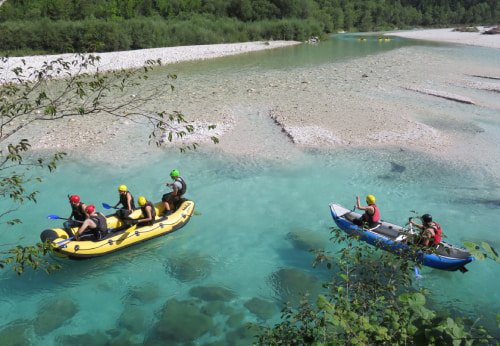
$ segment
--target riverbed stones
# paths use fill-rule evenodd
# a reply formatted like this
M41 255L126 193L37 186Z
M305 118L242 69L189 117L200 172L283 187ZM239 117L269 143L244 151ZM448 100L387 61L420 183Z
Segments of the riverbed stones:
M228 289L218 286L197 286L192 288L191 288L189 292L191 296L199 298L205 301L229 301L235 297L234 292Z
M211 318L200 311L198 303L194 300L183 300L171 299L165 305L162 310L160 319L153 328L153 331L147 340L146 345L156 345L158 341L160 345L165 342L171 342L171 345L193 341L214 328L214 324Z
M41 335L47 334L61 327L65 323L71 320L78 311L79 309L70 296L57 296L46 303L40 308L37 316L34 322L34 326L36 334Z
M251 312L256 315L263 320L269 320L275 315L277 311L277 307L275 303L271 301L261 299L257 297L253 297L243 305Z

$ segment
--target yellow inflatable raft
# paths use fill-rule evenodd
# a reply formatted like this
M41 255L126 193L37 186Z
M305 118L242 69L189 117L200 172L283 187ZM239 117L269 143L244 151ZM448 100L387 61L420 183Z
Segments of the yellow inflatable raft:
M106 255L125 248L151 239L171 233L183 227L190 219L194 211L195 202L188 200L184 200L175 212L165 218L159 216L164 209L163 203L159 202L154 204L156 211L156 219L153 225L142 226L141 224L129 225L124 222L113 215L107 216L108 234L101 240L84 240L76 241L62 228L44 230L41 234L41 242L50 241L54 244L53 250L56 255L67 258L76 259L85 259L102 256ZM129 216L135 219L140 218L142 209L138 208ZM71 231L73 236L78 229L74 227Z

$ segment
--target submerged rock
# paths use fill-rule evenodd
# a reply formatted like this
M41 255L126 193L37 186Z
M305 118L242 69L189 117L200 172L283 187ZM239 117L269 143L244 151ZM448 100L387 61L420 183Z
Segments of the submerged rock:
M205 345L203 346L226 346L227 344L228 343L224 340L220 340L216 341L203 344Z
M142 303L146 303L153 302L161 296L159 286L157 283L149 282L145 282L140 286L135 286L130 288L129 293L129 298L137 300Z
M282 269L272 274L270 280L274 290L279 299L286 302L290 302L293 307L297 307L303 298L302 294L310 293L310 300L315 300L321 289L321 282L317 277L306 274L298 269Z
M167 340L173 345L188 342L192 342L200 337L214 328L214 323L210 317L202 313L198 306L200 302L193 300L178 301L177 299L172 299L165 304L160 321L155 325L150 336L146 339L146 345L168 345Z
M199 286L191 288L189 292L191 296L200 298L205 301L213 301L217 300L224 301L228 301L234 298L235 296L234 292L225 288L217 286Z
M123 332L119 336L111 338L112 339L108 342L107 346L136 346L143 345L143 337L131 333L127 331Z
M30 328L31 324L29 321L17 320L12 322L0 331L0 344L6 346L30 346L31 344L28 338L24 335L26 330Z
M57 344L61 345L82 346L86 346L90 345L95 346L108 346L110 341L108 337L104 333L100 331L95 331L90 333L75 335L67 335L61 336L57 338Z
M78 312L78 308L70 296L63 296L61 297L56 297L45 304L39 311L38 317L34 321L35 332L39 335L44 335L49 333L60 327L74 316Z
M225 303L221 301L211 301L213 302L209 302L202 307L201 310L204 313L210 316L214 316L216 313L220 313L227 309L224 308Z
M230 332L226 335L226 344L231 345L256 345L258 340L255 336L256 333L255 330L250 329L245 326L241 326L241 327L234 331Z
M306 251L323 248L328 244L328 238L321 234L320 233L311 231L311 230L298 229L292 231L288 233L287 237L293 244L294 248Z
M142 309L135 306L128 306L123 312L119 320L119 326L123 327L127 330L133 333L138 334L142 333L145 328L144 328L146 317L146 312Z
M226 322L227 326L234 328L240 326L245 317L245 314L242 312L238 312L229 316L229 317Z
M259 317L264 320L268 320L272 318L277 311L277 307L274 302L266 301L256 297L254 297L245 303L244 306L251 312L255 314Z
M201 254L193 255L191 254L170 259L167 261L166 268L167 273L171 276L182 282L187 282L202 278L204 278L208 276L212 270L213 264L209 257L205 255Z

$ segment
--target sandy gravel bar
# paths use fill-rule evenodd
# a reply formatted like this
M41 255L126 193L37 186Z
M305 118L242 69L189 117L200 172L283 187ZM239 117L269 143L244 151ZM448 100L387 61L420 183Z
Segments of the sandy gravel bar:
M385 35L389 36L397 36L406 38L451 43L486 47L491 48L500 49L500 35L484 34L485 31L491 29L491 27L485 27L481 26L476 28L480 31L476 32L464 32L456 31L452 28L440 29L428 29L405 31L390 32Z
M300 44L302 42L292 41L259 41L255 42L209 45L185 46L160 48L136 50L119 52L97 53L94 55L100 56L100 61L94 66L102 71L121 69L128 69L142 67L147 60L161 60L162 64L169 64L187 61L211 59L225 56L241 54L250 52L277 48ZM23 67L23 60L26 66L30 66L36 69L40 69L44 63L60 59L71 61L75 56L74 54L62 54L60 55L50 55L19 57L12 57L6 62L1 63L2 68L0 76L0 82L11 80L16 77L12 70L18 67ZM90 68L85 71L88 73L94 72L96 68ZM76 69L69 71L75 73Z
M500 110L499 102L469 97L470 92L476 89L491 90L495 94L499 83L493 83L500 75L500 68L466 64L459 59L437 56L422 47L412 46L385 53L308 68L293 69L284 73L280 70L269 70L266 74L220 75L181 77L174 84L178 93L164 95L151 105L152 110L168 106L171 110L180 110L197 129L194 135L184 137L186 141L205 142L213 135L220 137L219 149L234 154L255 155L277 144L262 134L267 128L251 130L256 124L253 119L261 119L258 123L273 122L279 130L271 133L277 137L284 135L296 146L319 147L365 147L386 146L407 147L428 152L447 159L468 160L477 156L477 149L472 141L480 130L472 124L458 119L449 102L460 104L465 100L473 106ZM81 118L45 125L34 132L31 143L34 149L57 149L78 152L82 144L95 156L111 157L130 140L122 135L134 129L133 122L113 119L104 126L96 128L94 119ZM176 47L100 54L102 69L139 67L147 59L160 59L165 63L207 59L299 44L300 42L270 41L219 45ZM485 46L497 49L500 35L482 35L478 33L455 32L451 29L388 33L400 36L424 39L437 39L441 35L443 41L475 45L481 40ZM203 131L207 124L217 124L217 133L208 133ZM433 100L427 105L430 96L442 100L437 110ZM31 63L47 61L47 57L32 57ZM450 128L466 129L455 136ZM72 134L72 142L66 139ZM284 157L281 152L275 157Z

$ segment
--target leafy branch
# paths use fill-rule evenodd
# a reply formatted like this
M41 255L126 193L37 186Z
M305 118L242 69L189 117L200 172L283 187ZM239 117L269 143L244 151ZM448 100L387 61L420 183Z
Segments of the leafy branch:
M0 268L2 269L8 265L13 264L12 272L22 275L25 271L26 267L30 267L35 270L40 268L48 274L52 271L59 270L62 266L55 264L51 264L44 256L52 250L52 244L48 243L38 243L33 246L26 246L26 247L19 245L12 249L5 251L0 251L0 254L8 256L4 259L0 259Z
M481 246L473 242L469 241L466 241L462 243L476 259L481 261L489 258L493 260L497 263L500 263L500 259L495 249L491 245L486 242L482 241Z

